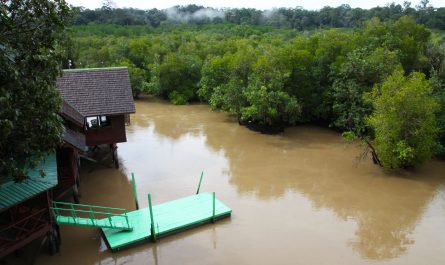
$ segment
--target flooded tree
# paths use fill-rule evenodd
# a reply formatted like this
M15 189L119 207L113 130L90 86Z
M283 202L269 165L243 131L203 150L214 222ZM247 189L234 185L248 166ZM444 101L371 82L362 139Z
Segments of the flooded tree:
M399 68L383 82L381 86L374 86L372 93L373 104L376 111L369 117L367 121L374 131L375 137L374 143L379 159L384 167L389 168L403 168L415 166L421 164L432 156L434 151L435 139L437 131L435 113L439 106L432 94L432 90L430 85L424 74L416 72L411 73L409 76L404 76L404 71Z

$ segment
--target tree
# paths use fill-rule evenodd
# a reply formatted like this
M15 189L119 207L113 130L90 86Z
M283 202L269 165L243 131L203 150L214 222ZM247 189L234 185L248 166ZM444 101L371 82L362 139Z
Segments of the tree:
M279 77L267 84L265 84L261 81L257 79L250 83L245 93L248 105L241 109L241 120L250 122L261 125L270 126L277 126L290 124L295 125L300 120L301 108L296 98L279 89L282 83Z
M332 87L333 107L333 111L335 115L335 119L332 125L343 130L355 131L353 132L359 136L366 133L366 126L364 121L364 117L372 112L372 104L370 104L363 99L363 94L370 91L374 85L383 81L388 75L392 73L399 63L395 52L388 51L381 48L371 51L365 48L355 50L347 55L346 61L342 64L334 80Z
M365 23L364 32L364 39L368 44L369 47L374 48L382 47L390 51L394 51L398 53L399 59L404 69L408 73L415 71L422 70L428 61L425 55L426 51L427 43L430 38L431 32L424 26L416 23L412 17L404 16L393 22L381 22L379 19L375 18Z
M374 145L380 161L385 168L405 168L419 165L431 157L435 150L435 139L437 132L436 121L434 112L438 110L438 105L435 99L432 95L432 90L430 85L424 74L417 72L413 72L408 76L404 76L404 71L399 67L380 86L375 86L371 94L375 111L367 120L368 125L374 130L375 138Z
M0 8L0 134L0 176L12 176L19 180L26 178L23 168L36 166L34 161L42 158L59 144L63 130L61 118L57 114L60 109L61 100L56 87L56 79L61 73L61 65L63 58L63 48L59 45L63 37L63 31L70 18L70 9L64 0L44 1L22 0L1 1Z
M154 95L159 96L161 92L160 77L160 58L159 54L155 54L154 60L153 64L150 65L150 80L147 85L148 91L150 93Z
M440 108L436 115L438 131L437 147L436 154L438 157L445 158L445 82L439 78L437 72L433 69L431 72L430 84L433 90L433 94L440 106Z
M197 93L201 100L208 102L213 94L214 89L223 84L227 83L229 80L229 70L229 64L232 56L216 56L207 59L203 65L201 72L202 77L199 83L199 88Z
M130 77L130 81L134 99L139 99L140 94L143 92L148 92L149 90L147 79L147 75L146 70L141 68L135 67L132 63L132 62L125 58L123 59L117 63L117 66L126 66L128 69Z
M241 108L241 120L250 122L261 125L270 126L276 126L292 124L293 125L300 121L301 115L301 107L296 98L288 94L285 90L285 85L291 74L292 70L292 66L289 57L279 56L273 52L269 51L264 55L260 56L253 65L252 72L249 77L249 82L247 88L244 93L247 103L245 107Z
M258 56L258 51L254 49L251 45L243 41L237 42L238 50L234 53L226 53L222 58L216 57L211 62L210 68L203 72L204 76L201 80L201 87L200 96L210 95L209 102L212 109L221 109L221 110L236 114L240 117L242 107L246 107L247 101L246 96L244 92L249 84L248 79L252 71L252 67Z
M159 73L160 83L160 93L164 98L168 98L173 104L184 104L196 98L196 94L198 83L201 77L200 74L202 62L201 62L200 58L192 54L169 53L160 65Z

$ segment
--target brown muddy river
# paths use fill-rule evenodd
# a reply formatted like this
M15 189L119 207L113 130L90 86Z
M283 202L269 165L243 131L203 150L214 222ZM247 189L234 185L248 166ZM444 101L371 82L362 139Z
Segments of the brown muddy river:
M368 160L357 162L360 147L346 144L338 133L323 128L308 126L290 128L280 135L262 135L240 126L228 114L211 112L207 105L176 106L148 99L136 102L137 113L131 117L131 126L127 127L128 142L119 145L121 170L99 168L89 174L87 170L82 171L81 203L135 209L129 172L135 172L140 206L147 207L147 193L151 192L155 204L193 194L197 188L200 172L205 171L201 191L215 191L218 198L233 209L232 218L159 240L156 244L149 243L116 253L110 253L95 228L61 227L62 243L60 254L52 257L41 253L36 264L279 264L445 264L445 162L432 161L414 172L385 173Z

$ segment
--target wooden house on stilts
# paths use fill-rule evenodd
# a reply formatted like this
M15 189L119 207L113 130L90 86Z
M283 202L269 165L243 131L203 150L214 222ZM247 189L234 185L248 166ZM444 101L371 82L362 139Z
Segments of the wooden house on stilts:
M117 143L126 142L126 135L125 126L129 121L129 114L135 113L135 109L128 71L127 67L83 69L64 70L62 77L57 80L58 87L63 99L83 116L85 124L83 130L86 140L86 145L91 150L95 150L105 145L109 146L111 157L117 169L119 165L116 151L117 149Z

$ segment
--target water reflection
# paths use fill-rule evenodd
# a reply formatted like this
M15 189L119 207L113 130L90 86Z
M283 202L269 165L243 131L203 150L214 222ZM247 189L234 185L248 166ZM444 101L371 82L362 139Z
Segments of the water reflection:
M132 117L131 122L133 126L129 128L130 133L139 127L145 128L153 125L155 134L160 135L175 140L186 134L194 136L198 136L198 134L202 132L202 126L199 124L194 124L190 121L199 120L200 114L199 109L191 109L187 106L176 106L169 104L171 105L166 105L162 112L158 113L153 116L154 113L145 113L140 116ZM143 102L150 103L158 102L153 99L147 99ZM156 122L161 120L163 122Z
M84 168L81 185L82 203L134 209L135 205L130 179L130 172L135 172L140 207L147 207L147 193L151 193L155 204L193 194L196 190L201 170L205 172L201 191L216 191L219 198L233 209L233 216L229 219L162 239L155 244L145 244L116 253L108 251L97 229L61 226L62 242L61 253L52 257L43 253L37 260L37 265L80 264L239 264L404 264L445 264L445 238L441 232L445 230L445 184L443 174L445 167L444 162L432 162L418 171L386 174L369 162L357 163L355 158L359 151L358 147L345 145L338 134L325 129L307 126L290 129L281 135L269 136L256 133L237 125L236 120L226 114L210 112L206 105L175 106L149 99L136 102L137 114L132 116L132 124L128 129L128 142L119 146L118 152L122 171L100 167L90 173ZM29 264L26 259L13 259L8 264ZM34 253L31 245L29 253Z
M397 257L406 252L408 247L416 242L411 235L428 202L433 198L441 181L441 172L444 167L443 163L433 162L417 172L406 172L387 174L367 161L357 164L355 158L360 150L355 146L347 146L338 134L329 130L306 126L287 130L283 135L271 136L258 134L239 126L229 117L221 118L221 114L209 113L206 106L184 106L180 107L164 106L159 109L152 106L145 110L146 105L139 104L138 109L150 117L147 126L154 126L154 133L173 139L179 139L185 135L205 139L205 144L217 152L222 152L229 164L226 172L229 176L229 181L240 194L253 194L257 198L262 200L281 199L289 192L302 194L312 202L314 209L327 208L331 210L342 220L354 220L358 226L354 237L347 243L365 259L389 259ZM142 121L148 119L136 119L136 126L143 126Z
M347 148L336 134L316 128L305 127L288 130L284 135L272 137L257 136L257 138L269 138L256 141L240 140L239 134L226 135L221 142L218 135L214 141L212 133L207 133L208 143L219 142L230 162L231 176L231 183L235 185L239 192L254 192L258 198L267 199L283 196L285 192L290 190L302 193L311 200L315 208L325 207L331 209L343 220L354 219L357 223L356 239L351 240L350 245L364 257L371 259L387 259L397 257L407 251L407 246L415 242L410 236L413 231L426 206L437 190L443 165L438 166L437 163L431 163L420 171L414 173L384 174L381 170L366 162L358 164L351 158L360 151L355 148Z

